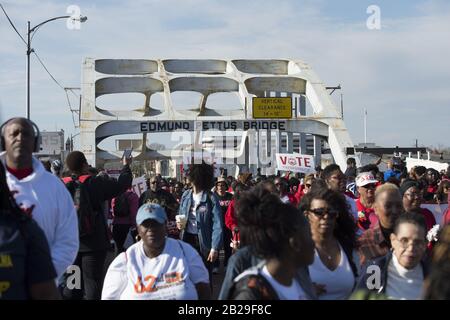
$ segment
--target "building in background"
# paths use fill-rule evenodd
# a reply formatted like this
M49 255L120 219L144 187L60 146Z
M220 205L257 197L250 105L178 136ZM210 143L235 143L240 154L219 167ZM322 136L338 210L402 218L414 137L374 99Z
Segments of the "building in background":
M40 151L34 155L42 161L50 160L51 161L58 159L64 162L66 156L69 151L65 149L64 130L61 129L60 131L42 131L41 134L42 139L41 142Z

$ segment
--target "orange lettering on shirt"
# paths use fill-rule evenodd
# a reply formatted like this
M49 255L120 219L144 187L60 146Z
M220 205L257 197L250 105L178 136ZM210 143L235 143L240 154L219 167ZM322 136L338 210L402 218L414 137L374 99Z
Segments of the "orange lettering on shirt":
M154 288L154 284L155 284L157 278L151 275L144 277L144 281L147 283L148 281L148 283L145 287L144 284L143 284L141 276L138 276L138 278L136 284L134 285L134 289L136 293L153 292L157 291L157 288Z
M136 293L143 293L144 291L144 289L141 278L139 275L136 283L134 286L134 289Z
M164 275L165 282L168 284L172 283L181 282L182 279L181 274L182 273L175 272L171 272L173 273L168 273Z
M152 292L157 291L157 289L153 287L155 283L157 278L151 275L148 276L144 278L146 279L144 279L146 282L149 281L146 287L145 286L145 291L148 292Z

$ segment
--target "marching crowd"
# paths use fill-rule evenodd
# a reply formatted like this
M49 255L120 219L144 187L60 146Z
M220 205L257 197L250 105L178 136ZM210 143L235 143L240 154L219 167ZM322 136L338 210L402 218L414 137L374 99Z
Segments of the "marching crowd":
M205 163L191 165L183 181L155 176L147 178L147 191L138 197L132 190L131 158L122 159L123 168L117 180L89 166L83 152L73 151L68 155L64 164L57 160L50 163L41 163L32 155L38 147L40 136L38 126L23 118L12 118L1 126L0 157L0 299L40 299L135 300L150 299L179 300L212 299L212 274L219 272L221 262L226 270L218 299L255 300L277 300L420 299L450 299L450 208L437 216L425 207L430 204L449 205L450 167L443 173L430 168L414 167L408 173L397 157L389 161L387 171L381 172L376 164L357 168L354 158L348 158L345 172L336 164L316 168L315 174L283 173L273 176L244 173L235 178L223 172L215 179L213 167ZM80 286L73 285L72 266L81 272ZM105 262L114 242L114 259L105 270Z

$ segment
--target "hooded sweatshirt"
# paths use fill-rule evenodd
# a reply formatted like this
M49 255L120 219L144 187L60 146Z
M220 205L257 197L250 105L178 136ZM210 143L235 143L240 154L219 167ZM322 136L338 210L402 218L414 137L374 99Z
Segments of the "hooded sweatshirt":
M74 261L78 251L79 243L78 220L73 201L70 194L60 179L45 170L40 161L33 157L32 163L33 171L30 175L20 180L6 170L7 181L9 188L17 203L25 213L33 218L44 232L46 236L50 249L53 264L59 278ZM0 154L0 159L6 168L5 152Z

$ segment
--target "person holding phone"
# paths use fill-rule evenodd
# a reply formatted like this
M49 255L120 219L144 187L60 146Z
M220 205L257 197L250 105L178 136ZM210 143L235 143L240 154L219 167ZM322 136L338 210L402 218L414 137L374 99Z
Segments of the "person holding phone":
M72 176L63 179L64 183L67 185L75 179L82 183L83 187L88 195L89 204L96 213L92 233L87 235L80 235L80 246L78 254L74 264L80 267L82 274L82 288L70 290L68 287L64 288L63 295L65 299L74 299L99 300L101 296L101 290L105 273L104 272L104 266L108 248L110 248L110 241L107 234L107 228L105 216L103 214L102 203L118 196L127 190L130 185L133 178L130 166L132 160L131 156L122 158L123 167L117 180L104 175L92 176L88 174L89 165L84 154L79 151L73 151L67 156L66 161L67 166Z

